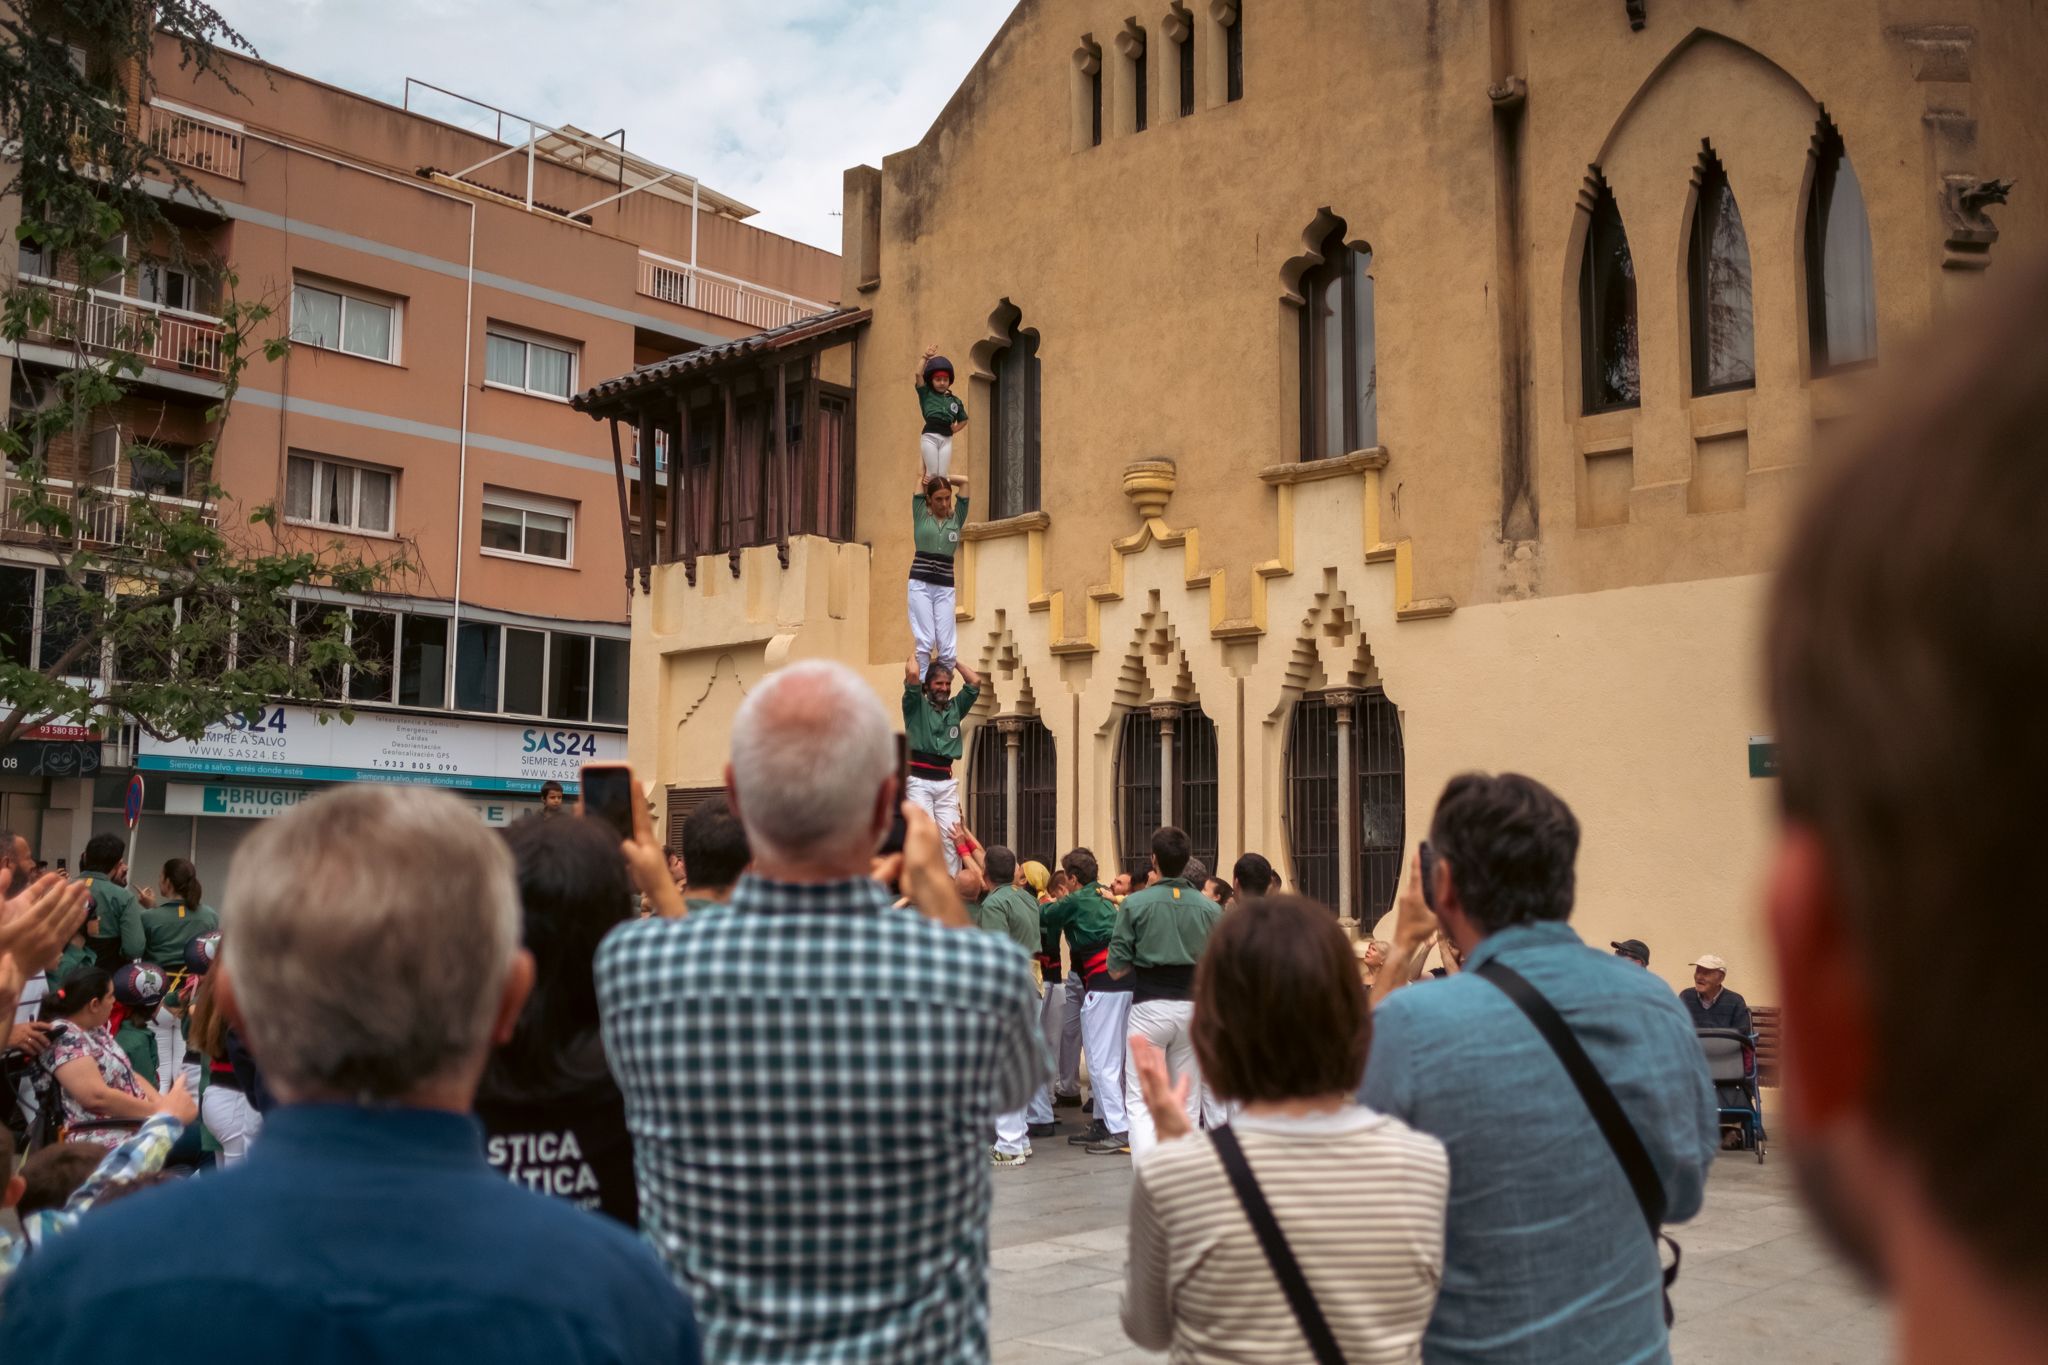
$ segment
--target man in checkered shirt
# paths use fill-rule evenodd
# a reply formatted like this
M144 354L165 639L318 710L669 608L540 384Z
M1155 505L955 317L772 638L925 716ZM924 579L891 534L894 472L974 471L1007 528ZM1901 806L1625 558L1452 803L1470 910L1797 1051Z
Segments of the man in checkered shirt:
M996 1114L1020 1109L1049 1072L1028 959L1001 937L977 932L952 887L931 817L907 804L902 880L916 908L896 909L870 862L899 805L891 727L875 692L844 666L814 660L779 671L747 695L734 724L727 788L755 857L728 904L621 926L602 945L595 965L605 1044L633 1134L642 1226L695 1303L707 1359L723 1361L986 1361L990 1132Z

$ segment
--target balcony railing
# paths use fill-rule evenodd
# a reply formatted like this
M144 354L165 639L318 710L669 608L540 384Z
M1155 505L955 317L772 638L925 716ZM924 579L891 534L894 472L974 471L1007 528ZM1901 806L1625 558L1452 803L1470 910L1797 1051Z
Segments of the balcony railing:
M242 177L243 135L238 131L172 110L154 106L142 108L142 128L152 148L167 161L239 181Z
M130 489L88 486L82 511L78 486L69 480L49 479L43 482L45 501L75 516L81 523L79 539L85 544L104 547L128 547L154 548L157 538L129 523L132 505L138 497L165 511L181 508L200 511L203 524L218 528L219 520L216 507L192 500L138 492ZM16 504L24 486L14 477L0 477L0 534L46 534L39 528L26 527Z
M137 355L145 364L215 375L223 372L221 321L117 294L79 288L46 278L23 276L24 281L48 289L52 307L49 316L28 332L30 339L60 345L79 343L98 352L124 351Z
M738 321L764 331L829 311L832 305L801 298L689 264L644 252L639 255L638 292L643 295Z

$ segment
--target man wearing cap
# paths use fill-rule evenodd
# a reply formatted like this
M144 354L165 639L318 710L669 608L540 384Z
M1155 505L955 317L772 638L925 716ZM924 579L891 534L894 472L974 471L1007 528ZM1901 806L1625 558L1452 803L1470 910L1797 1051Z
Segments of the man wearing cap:
M1646 944L1637 938L1618 941L1611 941L1610 945L1615 955L1633 961L1645 969L1649 967L1650 951Z
M85 926L85 940L97 965L110 972L144 955L146 939L141 917L143 906L136 893L127 887L127 866L125 844L117 834L103 833L91 837L79 859L80 875L91 887L91 902Z
M1754 1033L1750 1010L1742 995L1723 988L1727 965L1721 956L1704 953L1691 964L1695 969L1695 986L1681 991L1680 997L1691 1016L1697 1029L1731 1029L1750 1036Z

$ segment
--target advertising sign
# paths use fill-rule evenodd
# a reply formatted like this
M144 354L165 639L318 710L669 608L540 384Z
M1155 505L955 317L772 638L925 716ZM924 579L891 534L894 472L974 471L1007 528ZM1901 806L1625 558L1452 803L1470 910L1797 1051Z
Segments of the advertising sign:
M97 740L91 742L45 739L22 739L0 748L0 775L40 778L73 778L93 776L100 769L101 746Z
M165 808L166 814L261 819L284 814L298 804L319 794L320 789L284 787L237 783L199 784L173 783L166 787ZM488 826L502 827L539 808L539 803L484 796L464 796L464 800Z
M163 742L143 735L138 747L138 770L187 775L336 782L393 782L492 792L537 792L544 781L554 779L574 795L580 766L589 761L625 761L624 735L544 723L501 723L359 710L352 725L302 706L269 706L252 718L238 717L209 728L200 740Z

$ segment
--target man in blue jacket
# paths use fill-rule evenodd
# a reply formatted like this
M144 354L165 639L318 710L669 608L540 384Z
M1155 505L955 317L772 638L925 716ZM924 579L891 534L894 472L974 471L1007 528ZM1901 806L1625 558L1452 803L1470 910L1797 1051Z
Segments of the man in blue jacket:
M279 1099L247 1161L217 1175L142 1193L91 1214L76 1230L26 1258L0 1302L0 1361L87 1359L106 1350L108 1325L131 1318L134 1303L188 1303L218 1329L156 1332L147 1351L155 1365L290 1361L295 1365L353 1365L366 1361L697 1362L693 1312L648 1248L614 1222L509 1183L486 1164L480 1127L469 1111L490 1048L509 1038L533 983L533 960L520 946L520 911L510 855L501 841L454 797L428 788L359 785L311 800L254 832L239 852L223 919L230 927L213 991L258 1056ZM194 1256L133 1257L134 1247L193 1247Z
M1504 963L1545 997L1587 1054L1647 1150L1671 1222L1697 1214L1717 1145L1717 1113L1702 1053L1687 1015L1659 978L1582 942L1570 927L1579 826L1565 803L1541 783L1517 774L1464 774L1447 784L1429 829L1432 914L1417 884L1424 860L1416 857L1398 907L1394 961L1406 961L1439 927L1465 956L1462 972L1401 990L1378 1007L1361 1101L1443 1141L1452 1160L1443 1285L1423 1348L1429 1362L1536 1364L1669 1359L1658 1252L1629 1179L1562 1063L1528 1017L1484 972L1489 963Z

